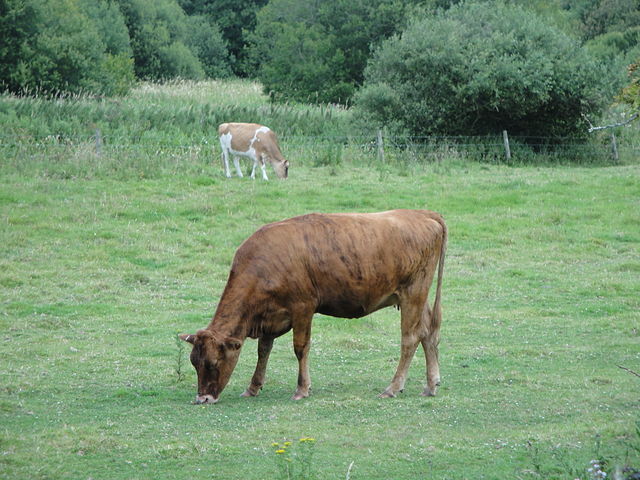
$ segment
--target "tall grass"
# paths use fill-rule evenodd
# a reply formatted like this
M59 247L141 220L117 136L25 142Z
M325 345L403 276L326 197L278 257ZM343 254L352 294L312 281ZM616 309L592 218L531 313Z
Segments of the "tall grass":
M0 120L5 138L18 135L22 141L38 141L52 136L69 141L79 141L93 135L99 128L105 142L114 144L147 143L178 145L207 141L217 136L217 125L227 121L266 123L281 135L329 135L343 128L348 115L347 111L337 106L312 107L300 105L282 105L270 104L267 97L262 94L258 85L253 82L236 80L200 82L183 81L164 84L142 84L124 98L97 98L79 95L66 96L55 99L43 97L18 97L4 94L0 100Z
M0 152L2 159L0 170L5 173L31 171L38 175L66 178L127 177L147 178L187 171L194 174L210 175L220 173L217 126L226 121L253 122L266 124L279 134L283 154L292 161L292 173L297 165L333 166L346 163L408 173L416 165L454 158L494 163L553 165L566 164L598 165L635 162L640 155L640 122L624 128L596 133L588 144L570 139L511 138L512 158L507 162L501 134L491 137L440 137L418 138L404 137L384 138L384 164L380 164L376 130L355 122L351 111L335 105L272 104L256 82L242 80L201 82L179 81L163 84L142 83L125 98L105 98L82 95L69 95L52 98L35 95L20 97L7 94L0 96ZM611 149L611 132L617 134L619 158L614 161Z

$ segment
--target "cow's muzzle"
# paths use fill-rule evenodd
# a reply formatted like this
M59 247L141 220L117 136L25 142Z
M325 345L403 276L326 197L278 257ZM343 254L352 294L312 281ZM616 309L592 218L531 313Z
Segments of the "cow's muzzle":
M206 404L213 404L218 402L218 398L214 398L212 395L208 394L206 395L197 395L194 403L197 405Z

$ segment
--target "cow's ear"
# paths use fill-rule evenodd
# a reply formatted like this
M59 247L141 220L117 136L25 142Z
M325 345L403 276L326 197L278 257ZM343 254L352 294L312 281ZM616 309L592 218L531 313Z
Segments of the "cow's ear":
M189 334L181 334L177 336L182 340L189 343L194 344L195 339L195 335Z
M224 343L226 348L230 350L237 350L241 348L242 344L243 343L239 340L234 338L228 337L225 341Z

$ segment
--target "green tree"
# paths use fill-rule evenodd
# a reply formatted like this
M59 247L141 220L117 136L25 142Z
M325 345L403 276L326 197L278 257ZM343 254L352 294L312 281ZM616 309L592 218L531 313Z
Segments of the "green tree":
M629 65L628 69L629 83L623 88L619 98L620 101L630 107L631 112L637 116L640 112L640 56L635 63Z
M613 31L622 32L634 26L640 26L640 8L637 0L572 0L569 4L579 21L583 37L586 40L592 39L600 35Z
M164 79L178 76L197 79L204 77L204 71L201 63L196 54L189 48L192 32L186 15L176 0L117 0L124 15L128 29L135 62L135 71L138 78L147 79Z
M130 83L132 69L127 52L110 53L97 25L82 7L89 3L76 0L8 0L0 4L0 34L2 41L0 48L0 81L11 91L16 92L36 88L45 93L86 91L106 94L123 93Z
M220 31L222 38L226 43L231 59L231 66L235 74L241 76L256 76L255 65L249 61L247 47L247 35L255 30L257 12L268 3L268 0L245 0L241 2L234 0L178 0L186 13L193 16L205 16L212 28Z
M112 0L79 0L79 4L82 10L92 21L106 49L106 56L103 62L103 70L102 74L105 81L110 87L110 92L121 95L125 95L136 81L133 64L133 53L131 48L129 36L124 17L121 12L117 3Z
M80 0L79 4L82 10L92 21L106 47L106 53L113 55L127 54L127 56L132 57L132 53L129 36L124 17L121 12L117 3L112 0Z
M300 2L296 0L272 0L258 14L256 29L251 38L251 58L258 67L258 76L267 91L275 98L289 100L327 102L348 102L363 78L363 72L370 53L370 46L389 36L404 24L404 13L408 2L404 0L319 0L312 2Z
M603 92L601 69L574 40L544 22L533 13L499 2L490 4L483 2L455 6L445 12L413 22L402 35L388 40L376 52L367 69L365 86L358 94L356 104L361 115L379 125L385 125L414 134L436 134L475 135L499 132L504 129L521 135L563 136L585 131L581 114L596 111Z
M210 22L206 16L200 15L188 16L190 34L187 41L191 50L198 58L207 77L212 78L221 78L228 77L232 74L229 55L226 42L223 38L217 24Z

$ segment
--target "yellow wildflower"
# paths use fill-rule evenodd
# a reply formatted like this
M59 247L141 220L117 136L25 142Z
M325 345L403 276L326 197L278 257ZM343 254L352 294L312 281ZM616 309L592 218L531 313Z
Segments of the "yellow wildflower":
M279 449L278 451L277 449L275 453L279 455L286 453L286 450L282 449Z
M279 447L279 443L274 442L274 443L271 444L272 447Z
M291 446L292 444L292 442L288 441L286 442L284 442L284 446Z

